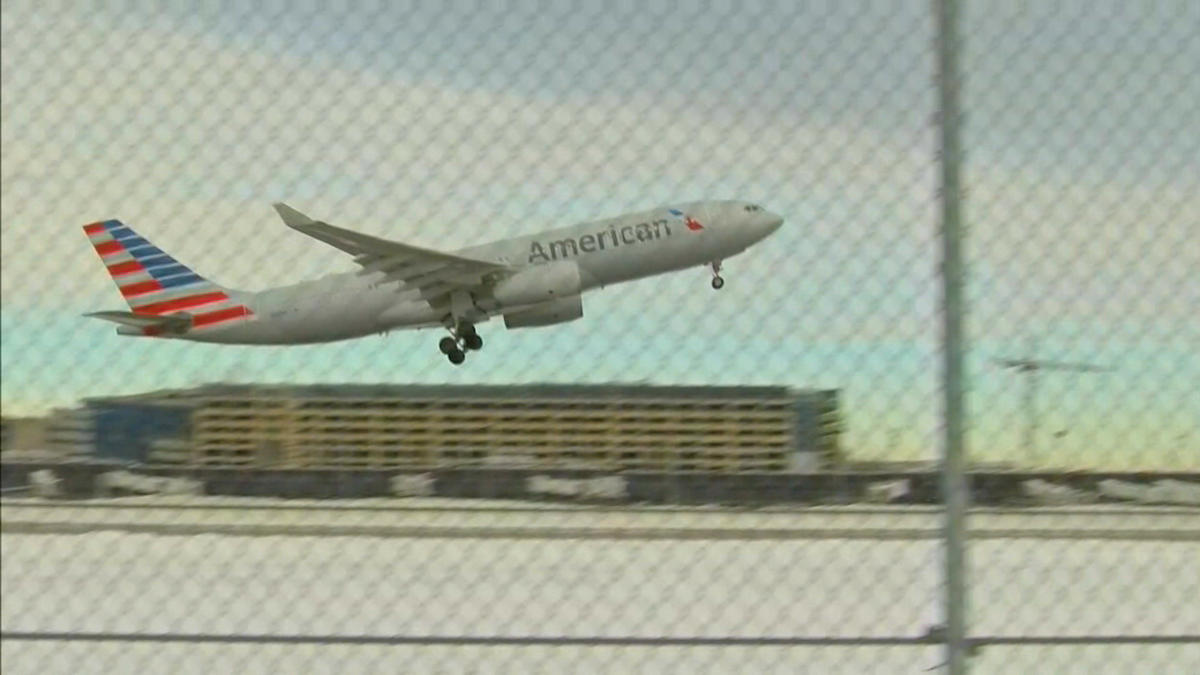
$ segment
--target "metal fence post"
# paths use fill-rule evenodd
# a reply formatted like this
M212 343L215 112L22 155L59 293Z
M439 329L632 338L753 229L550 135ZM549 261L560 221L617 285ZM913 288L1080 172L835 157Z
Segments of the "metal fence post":
M958 3L954 0L935 0L937 53L938 119L941 179L940 199L942 224L941 239L943 254L941 275L943 286L943 386L944 404L942 476L945 513L945 641L948 670L953 675L961 675L967 672L965 560L965 521L968 496L964 460L963 355L963 289L964 273L961 256L960 192L959 163L960 159L957 54Z

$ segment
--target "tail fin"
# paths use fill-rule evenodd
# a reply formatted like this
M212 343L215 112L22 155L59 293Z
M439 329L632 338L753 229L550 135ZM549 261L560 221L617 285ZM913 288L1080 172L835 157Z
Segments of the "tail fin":
M168 315L183 312L191 313L192 325L196 327L214 324L250 315L250 310L230 297L228 290L202 277L155 246L118 220L109 220L82 226L84 230L134 315Z

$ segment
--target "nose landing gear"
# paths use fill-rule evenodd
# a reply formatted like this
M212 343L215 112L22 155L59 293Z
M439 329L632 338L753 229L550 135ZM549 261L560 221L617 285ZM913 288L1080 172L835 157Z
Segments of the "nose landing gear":
M720 290L724 285L724 280L720 275L721 265L721 261L715 261L710 264L713 272L713 278L711 283L713 290Z
M451 328L451 336L443 337L439 342L439 350L446 355L452 364L459 365L465 361L466 351L477 351L482 349L483 341L472 324L468 323L460 323L456 329Z

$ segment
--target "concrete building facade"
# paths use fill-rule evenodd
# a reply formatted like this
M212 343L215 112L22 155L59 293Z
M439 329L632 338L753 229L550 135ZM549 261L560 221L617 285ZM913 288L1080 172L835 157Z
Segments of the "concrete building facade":
M140 411L115 416L127 420L143 414L146 426L176 431L140 441L142 461L209 466L414 469L499 466L626 471L774 472L826 468L840 461L837 391L798 391L783 387L699 387L607 385L516 385L494 386L400 385L208 385L192 389L154 392L132 397L89 400L90 409L111 411L122 406ZM178 419L180 407L190 410L186 424ZM97 446L113 445L101 438Z

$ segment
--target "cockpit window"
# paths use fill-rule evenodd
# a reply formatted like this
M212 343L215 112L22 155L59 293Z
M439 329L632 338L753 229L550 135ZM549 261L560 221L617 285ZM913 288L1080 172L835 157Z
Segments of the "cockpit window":
M752 204L744 206L744 210L748 212L753 212L762 210L760 206Z

